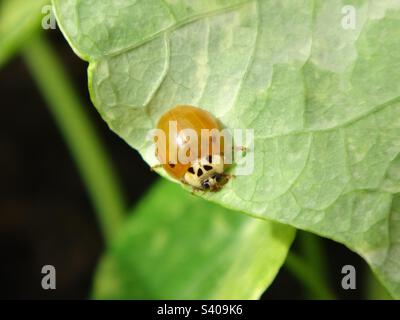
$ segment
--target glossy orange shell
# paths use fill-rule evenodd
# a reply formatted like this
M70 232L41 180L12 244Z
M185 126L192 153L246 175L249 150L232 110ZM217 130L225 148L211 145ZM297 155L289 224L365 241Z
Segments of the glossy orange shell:
M166 138L165 142L167 146L161 145L161 142L156 142L157 146L157 150L156 153L159 160L168 174L177 179L182 178L190 166L190 163L183 164L178 162L174 165L169 164L170 161L169 148L171 142L179 149L179 144L177 140L180 130L189 128L196 131L198 138L198 155L201 155L201 129L216 129L221 130L219 123L210 113L202 109L188 105L178 105L168 111L162 115L157 125L157 129L163 130ZM169 139L169 121L176 121L177 129L177 134L171 139ZM213 141L210 137L209 142L209 153L211 153ZM220 151L223 151L223 141L221 141ZM190 159L192 161L198 159Z

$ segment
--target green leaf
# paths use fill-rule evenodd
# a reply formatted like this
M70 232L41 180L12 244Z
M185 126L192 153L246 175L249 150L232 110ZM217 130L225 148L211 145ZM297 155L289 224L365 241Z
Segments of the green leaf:
M17 51L32 34L40 29L40 19L42 15L42 7L50 2L50 0L2 0L0 3L0 66L2 66L6 61L9 58Z
M95 298L170 299L257 299L272 281L283 263L295 233L294 229L281 224L252 218L192 196L175 184L164 180L155 185L135 209L106 256L101 265L95 281Z
M396 0L296 0L222 1L214 0L190 2L182 0L128 0L115 2L105 1L54 0L58 20L65 35L76 52L89 61L89 84L93 102L109 126L144 157L148 163L154 163L154 156L145 138L148 130L153 128L162 113L176 104L192 104L210 111L229 128L253 128L255 135L255 168L252 175L237 177L216 194L203 194L205 198L231 208L291 225L342 242L365 258L392 295L400 299L400 247L397 214L392 212L393 200L400 192L400 3ZM344 28L348 13L345 5L353 5L356 20L355 29Z
M376 278L373 273L369 270L367 270L367 272L365 276L366 288L366 297L364 298L371 300L390 300L392 299L390 295L387 291Z

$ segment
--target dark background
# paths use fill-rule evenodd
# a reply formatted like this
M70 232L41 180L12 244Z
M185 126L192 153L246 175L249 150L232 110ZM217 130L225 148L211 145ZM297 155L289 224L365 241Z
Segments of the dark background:
M22 59L15 57L0 70L1 120L0 137L0 298L6 299L47 298L68 299L89 299L92 279L98 261L105 248L97 221L79 174L56 126ZM129 203L134 204L157 177L142 160L138 153L107 128L92 105L87 90L86 62L80 60L72 51L58 30L48 30L47 34L79 92L86 108L115 166ZM339 298L350 299L362 298L364 289L362 278L368 267L360 257L343 246L327 239L322 239L329 261L330 281ZM303 287L284 267L263 298L268 299L288 298L293 299L305 298ZM341 267L346 264L355 265L357 272L357 290L344 291L341 287ZM55 265L57 272L57 290L46 290L41 289L41 267L47 264Z

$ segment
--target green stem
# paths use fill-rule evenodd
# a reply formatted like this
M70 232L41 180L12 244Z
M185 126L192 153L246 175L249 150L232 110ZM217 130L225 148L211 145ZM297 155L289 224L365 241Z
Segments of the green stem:
M319 238L311 234L303 232L298 232L299 239L303 257L300 257L290 251L284 266L303 284L309 293L309 297L316 299L336 299L336 295L331 288L328 282L328 277L329 277L325 254L321 245Z
M304 262L304 260L293 253L289 253L285 262L285 266L303 285L309 293L309 296L314 299L323 299L321 300L335 299L335 295L325 283L324 281L320 282L316 274L318 271L310 269L308 264Z
M327 257L322 243L320 237L308 232L302 231L298 232L298 236L300 244L300 248L302 255L303 253L304 258L313 270L318 271L317 274L318 278L325 282L329 279L329 269L327 261ZM325 285L329 286L328 284Z
M107 155L100 142L80 100L73 87L60 60L41 33L40 33L25 45L22 51L25 61L53 116L70 150L86 186L100 222L104 237L108 241L114 236L121 223L125 209L125 205L120 188Z

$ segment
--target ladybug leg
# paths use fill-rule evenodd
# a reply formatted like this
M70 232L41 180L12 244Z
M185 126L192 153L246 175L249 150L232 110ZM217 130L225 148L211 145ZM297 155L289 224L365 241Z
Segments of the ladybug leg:
M204 192L204 190L197 188L192 186L191 192L191 196L192 194L193 196L200 192Z
M154 171L156 169L163 167L163 165L161 164L157 164L150 167L151 172L152 171Z
M247 147L243 146L232 146L232 150L235 151L240 151L245 152L247 151Z
M182 177L179 181L183 184L191 187L191 193L192 195L196 195L196 193L203 192L201 193L205 193L205 190L202 189L194 186L190 184L183 178Z
M217 192L222 189L222 185L218 184L216 185L215 185L213 189L210 191L214 192Z
M236 175L224 173L223 175L226 180L228 181L233 178L236 178Z
M232 146L232 152L234 156L236 152L240 152L242 157L244 157L246 154L248 149L246 148L248 147L242 146Z
M186 182L184 178L181 178L180 181L183 184L189 186L191 186L191 194L193 195L197 195L195 194L199 192L203 192L205 191L201 189L193 186Z

